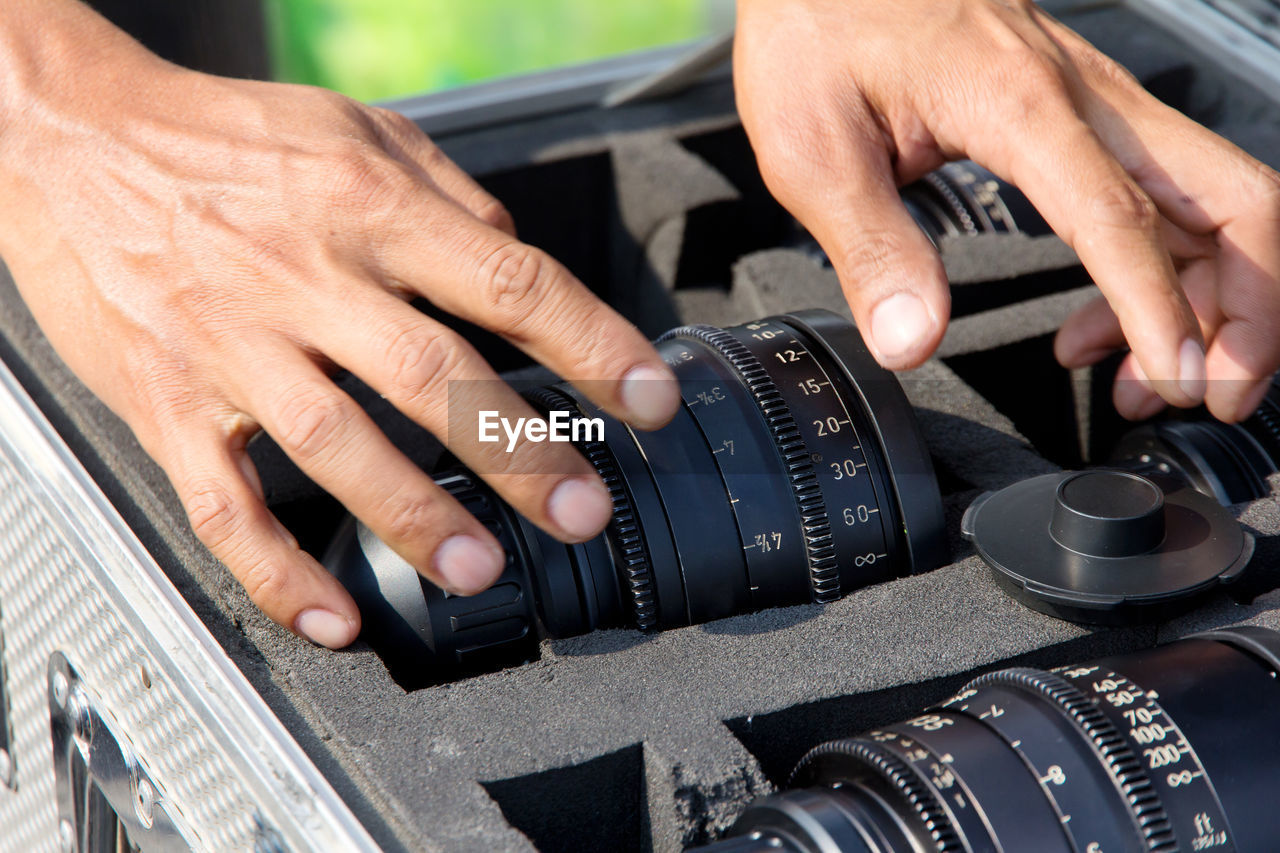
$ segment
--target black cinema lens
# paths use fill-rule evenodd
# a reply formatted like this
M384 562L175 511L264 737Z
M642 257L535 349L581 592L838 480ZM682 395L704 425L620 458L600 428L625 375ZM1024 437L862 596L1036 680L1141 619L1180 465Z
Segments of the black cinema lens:
M1029 200L1020 190L973 161L950 162L899 189L903 205L919 227L937 248L946 239L1005 234L1022 234L1029 237L1045 236L1053 232ZM797 226L798 232L789 245L808 254L820 263L830 266L830 260L812 236Z
M951 699L910 720L816 747L799 762L787 790L750 805L725 839L702 849L711 853L976 853L984 851L1035 851L1039 853L1138 853L1142 851L1199 851L1265 853L1280 844L1280 813L1274 798L1280 771L1280 681L1280 633L1253 626L1204 634L1150 650L1051 671L1017 668L982 675Z
M1280 469L1280 378L1273 378L1271 388L1254 414L1238 424L1226 424L1205 416L1198 418L1175 417L1139 427L1124 436L1112 453L1112 464L1142 472L1157 472L1176 476L1225 505L1259 499L1270 494L1266 478Z
M569 412L569 418L603 419L603 435L587 437L582 429L577 446L606 483L613 500L613 517L604 534L583 544L564 546L519 516L473 474L458 465L435 472L435 479L493 532L509 555L505 572L492 588L474 597L449 596L428 583L366 529L350 521L330 548L324 562L351 591L364 613L365 635L400 680L432 681L536 658L540 636L568 637L607 627L665 628L693 624L764 608L833 600L854 588L940 565L947 560L940 492L912 411L896 379L876 364L853 325L828 311L805 311L726 329L691 325L668 332L656 345L681 382L683 404L672 423L657 432L636 431L600 411L568 383L534 389L525 396L545 412Z
M915 182L904 187L900 194L908 211L936 246L945 238L973 236L984 234L1006 234L1021 233L1030 236L1048 235L1052 231L1030 202L1018 189L972 161L959 161L946 164Z

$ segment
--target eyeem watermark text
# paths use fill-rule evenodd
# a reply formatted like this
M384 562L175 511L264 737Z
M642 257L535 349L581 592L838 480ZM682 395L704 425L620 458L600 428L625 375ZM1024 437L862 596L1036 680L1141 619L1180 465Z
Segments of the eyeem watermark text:
M503 434L507 440L505 451L509 453L513 451L521 437L530 442L561 442L604 441L604 422L602 418L575 417L568 411L552 410L546 420L535 418L518 418L513 421L500 415L497 410L479 410L478 415L478 436L481 443L499 443Z

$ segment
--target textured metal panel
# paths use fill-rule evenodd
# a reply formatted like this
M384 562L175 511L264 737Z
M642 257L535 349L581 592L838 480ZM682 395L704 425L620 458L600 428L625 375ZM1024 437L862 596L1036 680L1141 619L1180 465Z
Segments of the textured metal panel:
M0 788L0 852L61 851L52 751L48 672L51 655L60 651L80 675L81 683L129 744L162 796L193 831L198 848L217 851L253 849L269 839L290 849L371 850L376 846L166 579L9 374L0 367L0 586L17 790Z

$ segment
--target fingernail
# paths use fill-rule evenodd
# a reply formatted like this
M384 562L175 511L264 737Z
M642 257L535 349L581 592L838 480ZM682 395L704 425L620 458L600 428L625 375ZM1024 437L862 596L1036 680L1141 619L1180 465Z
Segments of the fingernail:
M1179 389L1196 404L1203 401L1205 395L1207 380L1204 349L1195 340L1188 338L1182 344L1179 354Z
M434 556L435 569L446 582L450 591L463 595L471 595L482 591L494 583L502 573L505 557L501 549L468 535L456 535L446 540L437 549Z
M612 503L609 495L603 484L593 479L568 479L559 484L552 492L548 502L548 512L553 522L567 534L577 539L587 539L600 533L608 522L612 512Z
M356 631L354 624L349 620L331 611L320 609L309 609L300 613L295 620L295 630L314 644L332 649L339 649L348 645L355 639Z
M902 292L891 295L875 306L871 316L871 334L876 348L886 358L895 359L907 354L916 348L931 329L932 324L926 307L921 299L913 294Z
M668 422L676 413L680 400L679 387L673 374L667 369L645 365L634 368L626 374L622 382L621 397L631 419L641 426L659 426Z
M1117 381L1115 392L1115 404L1118 412L1124 417L1131 420L1144 420L1155 415L1165 407L1165 401L1140 381L1123 379Z

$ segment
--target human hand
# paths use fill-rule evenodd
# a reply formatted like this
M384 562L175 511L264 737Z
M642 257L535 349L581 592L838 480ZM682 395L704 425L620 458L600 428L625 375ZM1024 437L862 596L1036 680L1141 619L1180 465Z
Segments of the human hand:
M1067 367L1086 366L1128 345L1114 390L1115 405L1126 417L1147 418L1168 403L1187 407L1203 401L1218 419L1237 421L1256 409L1280 360L1280 180L1275 172L1149 95L1127 72L1027 0L789 0L739 0L734 66L739 108L768 186L826 249L871 350L887 368L915 367L933 352L945 331L951 301L941 262L899 201L896 189L949 160L971 158L1021 188L1063 240L1072 245L1105 296L1070 316L1055 340L1056 357Z
M479 409L528 418L535 414L459 336L405 304L414 295L499 334L569 380L592 379L582 390L610 413L642 427L658 427L673 415L680 399L671 374L647 340L547 255L516 240L509 215L405 118L318 89L216 78L176 68L157 59L77 2L16 2L0 12L9 58L0 63L4 123L0 132L0 248L33 315L68 366L125 421L170 478L198 535L270 617L325 647L346 646L359 632L359 613L349 596L270 513L245 445L261 428L271 435L297 464L430 580L456 593L478 592L500 575L504 557L494 537L395 448L360 408L327 378L335 366L348 369L441 439L521 513L563 541L581 541L601 532L610 514L610 497L589 464L566 444L481 444L475 429L449 431L449 424L476 424Z

